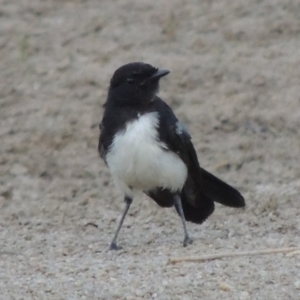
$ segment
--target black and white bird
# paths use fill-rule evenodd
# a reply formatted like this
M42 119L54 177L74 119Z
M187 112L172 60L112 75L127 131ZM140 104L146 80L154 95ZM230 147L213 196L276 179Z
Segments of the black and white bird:
M121 228L126 215L132 202L135 191L139 190L145 193L159 205L163 207L170 207L174 206L182 221L184 233L184 246L192 243L192 239L189 237L185 221L201 224L214 210L214 201L230 207L245 207L244 197L235 189L200 167L196 153L189 134L185 128L178 120L169 106L156 95L159 88L159 82L162 77L167 75L170 71L158 69L146 63L134 62L125 65L116 70L111 79L103 118L100 126L99 151L114 179L116 185L124 194L126 206L115 234L110 245L110 249L119 249L117 242L117 237Z

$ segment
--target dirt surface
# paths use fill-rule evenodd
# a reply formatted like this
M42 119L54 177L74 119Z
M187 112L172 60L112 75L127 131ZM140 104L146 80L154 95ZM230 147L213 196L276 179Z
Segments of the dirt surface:
M239 1L235 0L211 1L90 0L86 1L40 0L0 0L0 7L0 237L0 299L215 299L300 299L300 253L227 258L199 263L168 264L168 259L172 257L284 247L300 246L300 164L300 4L298 0ZM143 195L135 199L118 241L125 249L114 253L107 249L124 205L121 194L116 190L106 167L97 154L98 127L110 77L117 67L130 61L142 61L171 70L171 74L162 80L160 95L172 106L178 116L189 128L202 166L240 189L248 202L245 210L228 208L218 205L214 214L202 225L187 224L195 243L185 249L181 246L183 235L180 220L173 209L161 209Z

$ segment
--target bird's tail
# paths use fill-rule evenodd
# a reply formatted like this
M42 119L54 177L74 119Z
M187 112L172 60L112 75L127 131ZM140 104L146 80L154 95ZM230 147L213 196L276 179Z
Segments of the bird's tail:
M182 206L186 222L187 221L189 221L197 224L201 224L203 222L213 213L214 209L214 202L205 195L200 193L198 193L196 197L195 197L192 205L188 198L189 196L184 192L181 193L181 198ZM175 206L176 209L178 214L180 215L177 206Z
M243 197L237 190L205 170L200 168L199 180L197 185L192 181L187 180L187 181L180 196L181 198L182 206L185 218L188 221L199 224L206 220L210 214L212 214L214 210L214 201L224 205L231 207L245 207L245 201ZM176 207L177 213L178 211Z
M210 199L226 206L233 207L237 207L237 208L245 206L245 201L243 196L234 188L207 171L200 167L201 172L202 188L202 193Z

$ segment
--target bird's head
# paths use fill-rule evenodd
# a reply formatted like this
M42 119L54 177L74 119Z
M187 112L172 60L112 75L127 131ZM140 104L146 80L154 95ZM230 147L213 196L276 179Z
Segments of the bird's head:
M146 105L152 101L158 91L159 87L159 81L161 77L166 76L169 72L168 70L164 70L158 69L154 67L149 64L138 62L134 62L122 66L116 70L111 79L109 88L108 101L114 101L118 103L118 105L133 105L142 106Z

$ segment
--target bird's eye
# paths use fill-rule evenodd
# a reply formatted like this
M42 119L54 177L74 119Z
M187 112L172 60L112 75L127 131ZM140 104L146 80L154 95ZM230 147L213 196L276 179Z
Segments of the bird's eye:
M134 79L132 77L128 77L127 80L128 85L129 84L133 84L134 83Z

